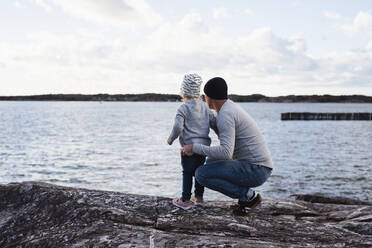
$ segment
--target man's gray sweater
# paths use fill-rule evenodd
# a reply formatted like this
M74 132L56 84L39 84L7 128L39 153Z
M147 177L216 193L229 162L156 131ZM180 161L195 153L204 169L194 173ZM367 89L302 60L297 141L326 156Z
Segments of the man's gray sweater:
M220 145L216 146L207 146L200 143L198 144L194 143L193 148L193 152L201 155L205 155L212 158L220 160L242 160L252 164L273 168L273 164L272 159L264 138L255 122L248 113L237 104L230 100L227 100L221 108L217 116L217 128L219 133Z

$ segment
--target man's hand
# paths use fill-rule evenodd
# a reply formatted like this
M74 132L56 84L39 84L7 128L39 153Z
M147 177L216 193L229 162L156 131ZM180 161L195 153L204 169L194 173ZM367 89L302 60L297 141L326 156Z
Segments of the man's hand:
M192 152L193 148L193 144L189 144L184 146L183 145L182 152L183 150L182 154L184 154L188 156L194 155L193 154L193 150Z

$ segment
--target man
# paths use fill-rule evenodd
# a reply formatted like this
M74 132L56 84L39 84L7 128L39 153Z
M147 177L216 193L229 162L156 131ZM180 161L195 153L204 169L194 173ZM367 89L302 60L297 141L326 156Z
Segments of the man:
M237 215L247 215L262 201L261 196L250 188L255 187L263 184L271 174L273 164L270 153L263 136L254 121L247 112L242 109L239 105L228 99L227 88L227 84L223 78L217 77L209 80L204 87L205 98L209 108L214 109L217 113L217 127L219 134L220 145L216 146L207 146L200 144L189 144L184 146L182 152L187 155L198 154L203 155L208 157L206 164L200 167L196 170L195 176L198 182L204 186L222 193L230 197L238 200L238 205L234 208L233 213Z

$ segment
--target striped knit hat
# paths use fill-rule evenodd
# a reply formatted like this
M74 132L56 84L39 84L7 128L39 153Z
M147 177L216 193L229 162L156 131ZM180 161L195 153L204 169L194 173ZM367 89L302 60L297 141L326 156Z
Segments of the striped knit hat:
M202 82L202 78L197 74L186 74L181 85L180 93L182 97L198 98L200 95L200 89Z

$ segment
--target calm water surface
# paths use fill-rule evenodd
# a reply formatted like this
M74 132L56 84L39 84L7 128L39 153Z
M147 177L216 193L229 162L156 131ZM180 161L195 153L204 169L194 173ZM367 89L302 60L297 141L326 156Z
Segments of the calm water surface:
M178 142L168 147L166 140L171 129L176 110L181 103L117 102L0 102L0 183L20 181L37 180L62 185L163 196L179 196L181 192L181 169ZM248 103L240 104L256 120L265 137L273 157L275 168L271 178L262 186L257 189L268 197L286 198L292 194L319 193L335 196L343 196L372 201L372 121L280 121L280 112L310 111L317 112L372 112L372 104L326 104L306 103L302 104ZM206 199L229 199L216 192L206 190ZM217 137L212 134L213 144L217 144Z

